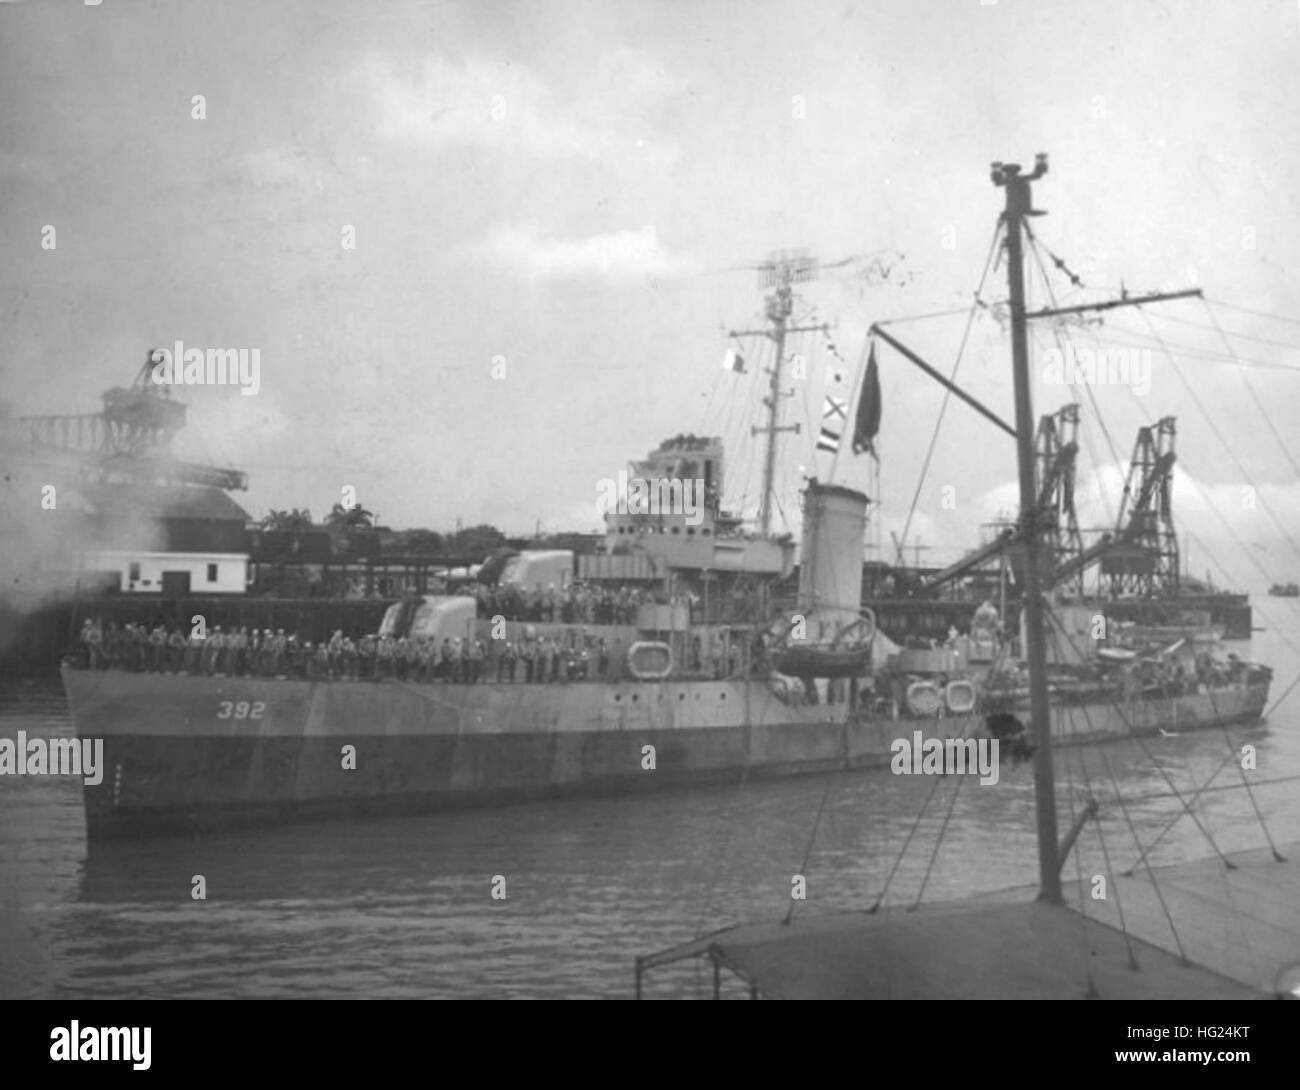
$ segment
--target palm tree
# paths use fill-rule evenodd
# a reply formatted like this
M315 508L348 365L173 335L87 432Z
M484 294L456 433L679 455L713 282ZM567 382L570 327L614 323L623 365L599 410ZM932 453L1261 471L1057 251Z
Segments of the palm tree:
M283 530L296 531L309 529L312 525L312 518L309 509L294 508L290 510L281 510L273 509L261 519L260 526L266 530Z
M325 520L325 525L349 528L367 528L372 527L373 513L367 510L359 504L349 509L336 502Z

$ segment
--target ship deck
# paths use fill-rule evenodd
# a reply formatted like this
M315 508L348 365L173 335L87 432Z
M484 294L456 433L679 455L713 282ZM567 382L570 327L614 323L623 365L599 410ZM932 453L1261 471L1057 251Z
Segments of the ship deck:
M1276 993L1280 973L1300 961L1300 842L1281 847L1282 863L1268 849L1234 854L1230 870L1217 858L1152 868L1174 926L1172 930L1147 870L1112 879L1107 900L1097 903L1071 882L1060 907L1037 902L1037 887L1023 887L917 908L885 907L875 914L865 912L730 928L637 960L637 997L641 996L646 972L685 959L707 958L713 963L715 996L720 995L721 969L731 970L747 985L753 998L1175 999L1267 997ZM1120 926L1121 907L1128 940Z

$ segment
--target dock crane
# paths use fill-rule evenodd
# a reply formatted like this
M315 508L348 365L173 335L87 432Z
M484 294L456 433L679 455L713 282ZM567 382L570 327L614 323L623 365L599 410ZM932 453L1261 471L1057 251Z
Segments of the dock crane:
M1036 437L1037 497L1035 515L1045 549L1055 564L1043 577L1044 589L1061 588L1082 597L1085 572L1099 564L1103 587L1111 597L1178 593L1180 563L1178 542L1172 514L1172 473L1175 463L1176 418L1171 416L1139 429L1125 482L1116 528L1084 548L1074 501L1079 405L1071 404L1041 418ZM1004 553L1013 578L1020 574L1018 528L1007 525L994 539L921 582L920 593L929 594L976 571Z
M151 351L129 387L115 387L102 394L103 410L92 414L64 414L18 417L15 437L19 448L15 456L33 459L74 479L115 478L143 483L208 485L226 490L246 490L247 474L237 469L179 461L168 450L172 439L186 424L186 406L172 397L168 386L156 384L151 379L154 357Z
M1045 549L1059 562L1063 558L1072 559L1083 552L1074 499L1075 469L1078 449L1077 434L1081 407L1075 402L1040 418L1035 441L1035 460L1038 484L1034 517L1041 531ZM1005 551L1009 554L1013 573L1019 568L1016 550L1017 528L1007 525L990 541L921 582L920 589L923 594L929 594L980 569Z
M1176 460L1175 448L1176 418L1171 416L1139 429L1126 480L1115 531L1106 535L1051 571L1044 583L1049 587L1082 577L1084 570L1100 562L1102 579L1112 597L1178 592L1179 586L1179 549L1172 516L1172 473Z

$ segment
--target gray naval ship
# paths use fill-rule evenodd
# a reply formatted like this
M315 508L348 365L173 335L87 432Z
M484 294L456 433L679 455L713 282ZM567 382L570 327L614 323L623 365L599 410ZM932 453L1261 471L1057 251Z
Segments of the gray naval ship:
M998 737L1003 758L1024 759L1032 752L1023 638L989 602L972 609L970 626L939 645L899 646L878 628L861 595L869 497L854 488L809 479L803 489L802 541L770 532L778 438L783 375L800 262L783 257L771 263L764 338L771 343L764 474L760 525L752 529L722 508L724 455L720 439L679 436L631 467L629 479L642 501L610 505L604 552L557 570L546 556L525 553L511 561L501 580L524 595L578 586L640 590L617 616L572 623L506 613L472 593L421 596L391 607L378 634L380 645L432 648L434 670L315 671L303 678L237 670L147 672L64 663L62 675L79 738L104 740L103 782L83 788L89 838L181 833L267 822L477 806L582 793L621 793L758 777L890 766L897 743ZM1098 606L1055 602L1048 637L1052 737L1063 744L1256 721L1264 713L1271 677L1268 668L1216 656L1215 633L1195 617L1168 629L1097 625ZM881 420L874 351L858 382L854 450L868 450ZM438 669L438 649L453 642L482 656L472 673ZM683 511L682 482L702 484L699 509ZM545 680L524 663L542 648L552 663ZM1048 486L1033 524L1040 526L1057 501Z

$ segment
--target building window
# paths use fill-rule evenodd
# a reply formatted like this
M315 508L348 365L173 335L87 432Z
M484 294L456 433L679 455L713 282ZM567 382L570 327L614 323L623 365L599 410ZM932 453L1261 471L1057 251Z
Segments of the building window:
M215 563L209 563L207 566L207 580L210 584L216 582L218 578L218 565Z
M131 582L136 582L140 580L141 576L141 571L139 562L130 562L129 566L128 577Z

